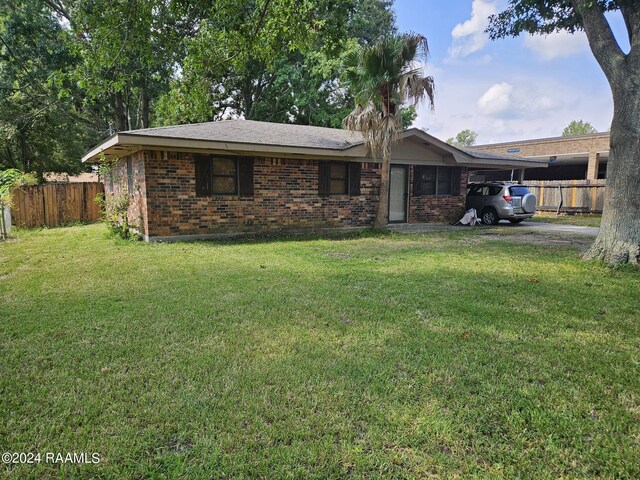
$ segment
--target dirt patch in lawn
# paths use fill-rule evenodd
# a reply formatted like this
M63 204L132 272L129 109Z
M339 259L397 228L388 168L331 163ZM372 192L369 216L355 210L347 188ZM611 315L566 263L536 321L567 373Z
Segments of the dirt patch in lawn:
M572 246L577 249L583 249L588 247L592 244L594 239L590 237L584 236L572 235L570 239L565 236L556 234L545 234L535 233L511 234L491 232L487 232L478 237L485 240L494 240L530 244L550 246Z

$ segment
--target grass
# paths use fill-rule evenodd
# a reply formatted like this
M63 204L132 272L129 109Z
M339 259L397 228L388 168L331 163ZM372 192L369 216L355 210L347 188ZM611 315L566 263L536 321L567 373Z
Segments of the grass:
M0 379L0 448L12 452L97 452L102 456L98 465L1 465L0 476L16 478L421 478L428 477L463 478L640 478L640 276L637 269L612 269L579 260L575 244L510 241L509 232L467 231L422 235L366 234L334 239L309 238L194 244L143 244L109 238L101 225L18 232L18 239L0 244L0 344L2 363Z
M580 213L574 214L563 214L557 215L556 213L548 212L537 212L535 216L527 220L529 221L573 225L592 227L600 227L601 215L597 214Z

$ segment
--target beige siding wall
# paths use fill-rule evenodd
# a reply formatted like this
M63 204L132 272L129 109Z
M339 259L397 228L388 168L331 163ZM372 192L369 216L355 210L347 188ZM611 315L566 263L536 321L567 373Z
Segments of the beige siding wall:
M599 134L570 137L561 137L520 141L476 146L475 149L493 153L511 155L523 157L545 157L567 155L580 155L588 158L587 180L597 180L598 164L601 158L598 154L609 151L610 145L610 137L608 133L599 133ZM513 152L514 148L520 151Z

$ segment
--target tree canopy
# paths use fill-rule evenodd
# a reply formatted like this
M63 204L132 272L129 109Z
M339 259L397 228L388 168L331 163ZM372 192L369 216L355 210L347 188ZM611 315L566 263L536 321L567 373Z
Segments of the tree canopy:
M344 55L396 30L391 0L195 0L46 0L9 0L0 6L0 165L41 173L45 171L77 172L84 168L79 160L84 151L113 132L169 124L208 121L231 117L338 127L352 104L352 93L340 83L339 76Z
M79 158L84 150L94 139L91 121L83 110L81 98L73 84L61 78L58 73L74 65L76 59L68 44L68 33L45 6L38 0L24 0L20 2L4 2L0 4L0 168L17 168L29 172L34 171L41 175L44 170L76 172L80 169Z
M447 143L456 147L469 147L475 145L478 137L478 133L470 129L466 129L461 131L454 137L447 139Z
M358 46L395 31L395 19L388 0L350 0L339 2L332 0L282 0L278 2L261 0L256 2L227 2L221 10L218 5L202 12L197 34L186 42L187 51L180 74L175 76L169 93L161 97L159 109L160 123L167 124L205 121L237 116L249 119L339 127L351 103L351 94L340 85L339 74L344 57Z
M587 121L585 121L581 120L573 120L563 129L562 136L570 136L590 134L597 133L597 129Z

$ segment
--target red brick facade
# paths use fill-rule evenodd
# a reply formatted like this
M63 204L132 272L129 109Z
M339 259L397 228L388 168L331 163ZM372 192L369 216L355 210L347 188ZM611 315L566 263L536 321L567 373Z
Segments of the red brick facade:
M254 196L196 196L195 165L192 153L144 150L123 158L114 166L116 173L113 192L106 184L107 195L128 194L127 161L131 159L134 186L129 207L129 222L146 238L180 236L189 236L329 228L364 227L373 224L379 193L380 169L377 163L362 163L360 196L345 195L322 197L318 195L319 161L272 158L254 158ZM462 213L466 188L466 169L463 170L460 196L413 196L409 187L409 223L447 222ZM409 168L411 186L414 168Z

